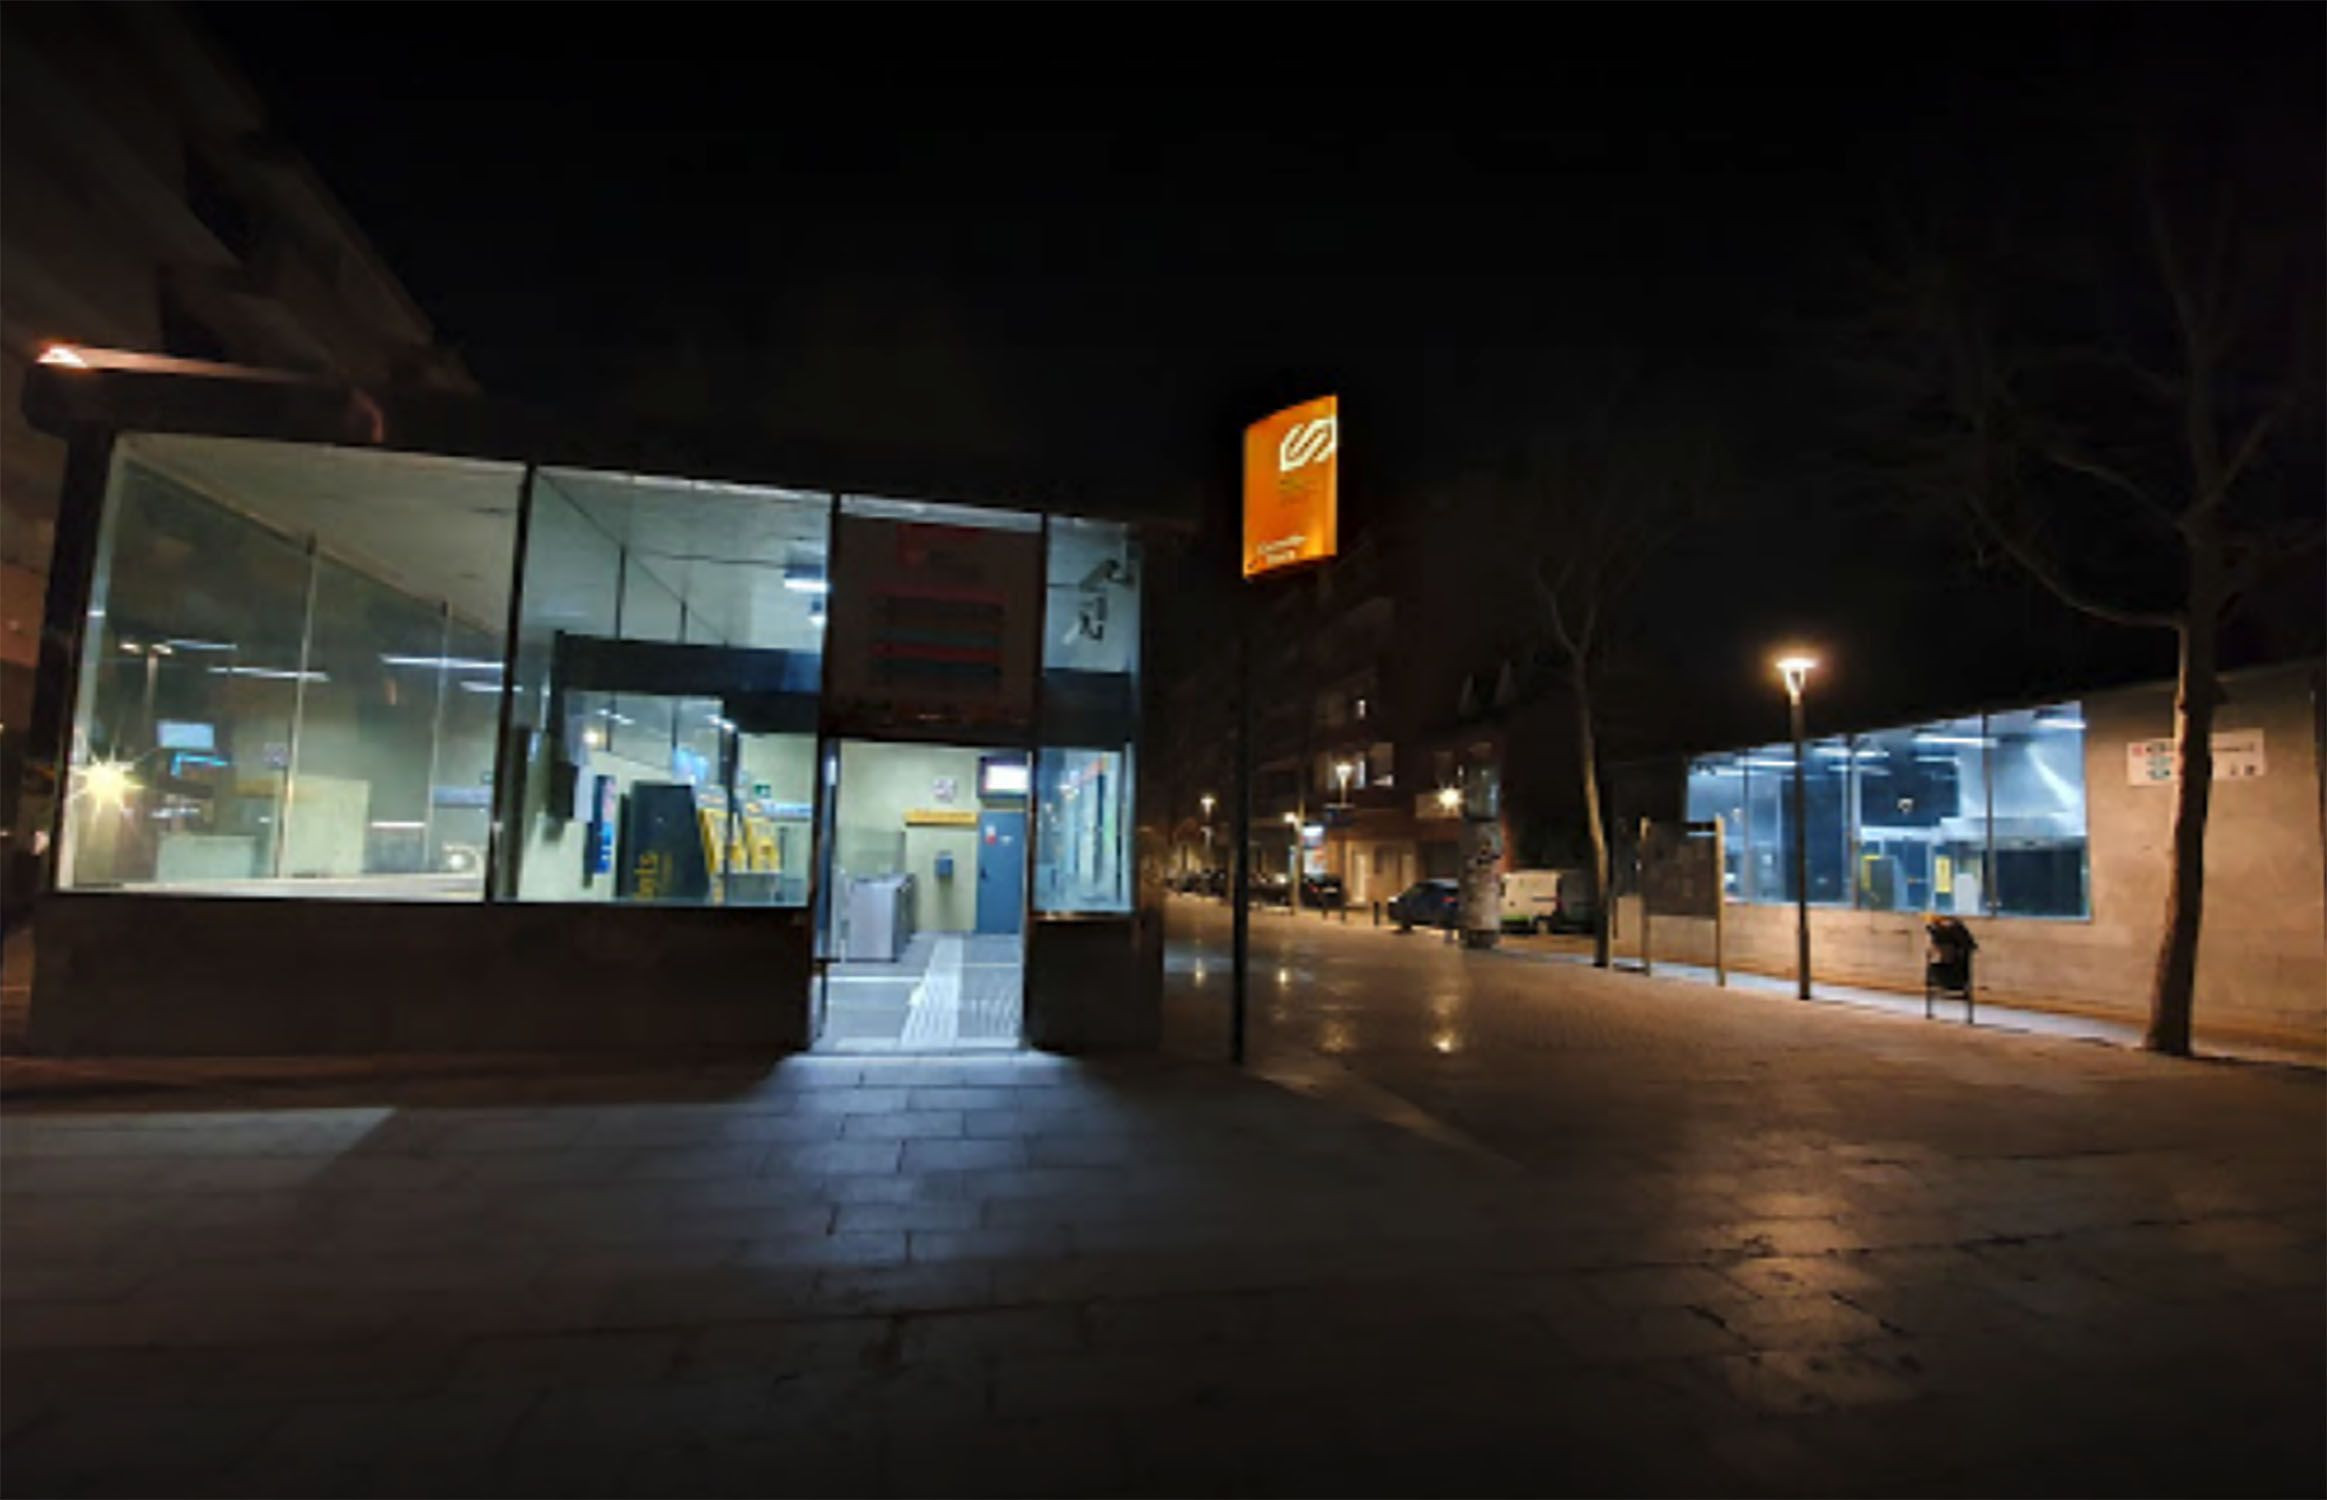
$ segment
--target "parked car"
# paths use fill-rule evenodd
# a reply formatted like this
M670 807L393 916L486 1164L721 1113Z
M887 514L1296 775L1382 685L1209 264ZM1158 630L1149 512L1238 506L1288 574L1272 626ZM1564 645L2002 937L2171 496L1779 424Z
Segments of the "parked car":
M1388 914L1403 930L1418 926L1453 928L1459 924L1460 899L1458 883L1450 879L1429 879L1415 883L1388 903Z
M1502 877L1502 924L1506 931L1531 932L1589 932L1595 924L1595 905L1591 898L1592 882L1589 872L1581 869L1539 869L1511 871Z
M1301 898L1304 905L1319 910L1339 909L1346 904L1346 891L1341 877L1330 874L1314 874L1303 876Z
M1289 905L1290 884L1288 876L1281 873L1256 874L1250 883L1253 902L1266 905Z

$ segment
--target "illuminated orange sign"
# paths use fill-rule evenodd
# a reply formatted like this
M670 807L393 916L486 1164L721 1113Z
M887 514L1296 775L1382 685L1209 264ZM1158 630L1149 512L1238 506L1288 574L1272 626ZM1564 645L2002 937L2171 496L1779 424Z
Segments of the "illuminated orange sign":
M1279 411L1246 429L1244 464L1243 572L1246 579L1291 566L1332 558L1337 552L1338 460L1338 397L1326 396Z

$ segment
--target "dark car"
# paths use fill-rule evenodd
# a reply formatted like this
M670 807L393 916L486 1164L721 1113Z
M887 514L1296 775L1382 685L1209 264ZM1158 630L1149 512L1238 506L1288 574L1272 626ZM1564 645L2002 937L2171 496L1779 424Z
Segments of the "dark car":
M1290 885L1288 876L1281 873L1255 874L1251 881L1251 895L1254 902L1266 905L1287 905L1289 901Z
M1452 928L1459 924L1459 885L1452 879L1428 879L1412 885L1388 903L1388 915L1402 928L1421 926Z
M1303 876L1301 898L1304 905L1320 910L1338 909L1346 905L1346 891L1341 877L1330 874L1313 874Z

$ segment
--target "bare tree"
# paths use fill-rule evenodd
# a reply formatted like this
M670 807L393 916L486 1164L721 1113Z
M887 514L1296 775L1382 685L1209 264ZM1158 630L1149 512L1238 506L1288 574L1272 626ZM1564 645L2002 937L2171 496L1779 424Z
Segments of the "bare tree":
M2173 633L2178 653L2174 738L2179 773L2172 822L2172 862L2144 1045L2165 1054L2189 1053L2205 880L2204 848L2212 779L2211 730L2219 703L2222 625L2243 599L2320 546L2319 494L2294 465L2273 463L2294 428L2315 418L2318 316L2291 248L2243 217L2228 178L2213 179L2201 231L2175 212L2165 173L2153 157L2122 196L2120 221L2088 220L2072 238L2036 239L1991 217L1943 247L1932 237L1876 270L1867 320L1853 331L1850 370L1862 394L1876 394L1883 470L1889 482L1963 522L1976 547L2017 567L2070 609L2119 626Z
M1597 906L1594 963L1610 964L1611 852L1600 770L1604 721L1603 676L1612 650L1639 615L1643 575L1708 510L1726 463L1726 448L1713 424L1669 392L1655 392L1633 368L1620 370L1569 420L1540 430L1501 475L1488 480L1485 500L1502 565L1524 590L1541 645L1549 650L1570 705Z

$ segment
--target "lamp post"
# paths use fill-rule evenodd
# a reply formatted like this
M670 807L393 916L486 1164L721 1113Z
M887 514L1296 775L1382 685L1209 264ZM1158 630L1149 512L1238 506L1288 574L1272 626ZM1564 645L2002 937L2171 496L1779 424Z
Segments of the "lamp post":
M1201 794L1199 800L1203 815L1203 830L1205 855L1204 866L1208 878L1212 866L1212 833L1211 818L1216 799L1211 793Z
M1343 881L1343 915L1346 920L1347 903L1351 896L1355 873L1351 867L1348 818L1350 784L1357 770L1354 761L1343 760L1336 763L1335 770L1340 792L1340 805L1343 810L1339 851L1342 868L1338 873Z
M1807 1001L1811 996L1810 941L1807 912L1806 757L1803 690L1809 673L1818 665L1816 658L1798 653L1779 658L1775 664L1789 696L1793 751L1793 801L1794 877L1797 890L1797 953L1798 997Z
M1288 812L1283 816L1288 829L1288 914L1297 914L1300 903L1300 864L1301 818L1297 812Z

